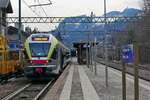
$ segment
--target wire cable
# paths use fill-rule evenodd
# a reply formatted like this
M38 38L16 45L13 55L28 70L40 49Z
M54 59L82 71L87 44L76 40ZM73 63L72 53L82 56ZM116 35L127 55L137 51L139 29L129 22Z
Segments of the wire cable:
M47 18L48 16L45 10L42 6L40 6L44 13ZM38 0L38 4L41 5L40 1Z
M41 17L36 11L31 8L31 7L29 7L29 6L25 0L23 0L23 2L36 16ZM49 24L47 24L50 29L51 27ZM46 16L47 16L47 13ZM39 0L38 0L39 1ZM45 10L44 11L45 11ZM46 13L46 12L45 12ZM43 20L43 19L42 19Z
M40 16L37 12L30 8L26 1L24 0L23 0L24 4L37 16L40 17Z

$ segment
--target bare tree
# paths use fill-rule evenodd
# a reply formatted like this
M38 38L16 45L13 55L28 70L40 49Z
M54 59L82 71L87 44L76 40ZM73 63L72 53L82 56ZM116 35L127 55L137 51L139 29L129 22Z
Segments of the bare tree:
M143 0L143 8L144 12L146 15L150 15L150 0Z

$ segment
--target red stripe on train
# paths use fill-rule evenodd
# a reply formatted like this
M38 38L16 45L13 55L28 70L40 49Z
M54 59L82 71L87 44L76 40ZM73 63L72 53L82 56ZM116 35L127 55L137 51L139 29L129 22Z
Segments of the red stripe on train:
M32 63L35 64L44 64L48 63L48 60L32 60Z

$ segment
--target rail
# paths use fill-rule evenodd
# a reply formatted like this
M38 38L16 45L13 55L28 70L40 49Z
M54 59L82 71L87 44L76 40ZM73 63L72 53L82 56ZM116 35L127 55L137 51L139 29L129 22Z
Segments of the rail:
M140 78L145 80L150 81L150 70L149 66L141 65L139 65L139 76ZM111 67L120 71L122 71L122 66L121 62L117 62L107 61L107 64L103 59L99 58L96 58L97 63L98 63L109 66L110 67ZM126 73L130 74L131 75L135 74L134 73L133 66L132 64L127 64L126 67Z
M37 99L41 98L42 94L43 96L44 94L49 88L53 83L54 81L55 80L51 80L51 81L47 83L48 84L42 83L38 84L30 83L21 88L10 94L2 99L3 100L10 100L14 99L15 100L17 97L17 99L21 97L21 94L23 94L27 93L29 95L25 98L29 98L33 100L39 100ZM34 92L33 96L32 93L32 92ZM35 93L36 90L37 93Z

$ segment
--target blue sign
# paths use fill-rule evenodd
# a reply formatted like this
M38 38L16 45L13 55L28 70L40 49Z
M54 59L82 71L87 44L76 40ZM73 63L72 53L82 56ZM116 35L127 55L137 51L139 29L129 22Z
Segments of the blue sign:
M122 47L122 59L123 63L133 63L134 59L133 45L131 44L127 45L126 45Z
M89 44L85 44L84 43L83 48L90 48L90 45Z
M9 48L17 48L17 45L12 43L9 43Z

